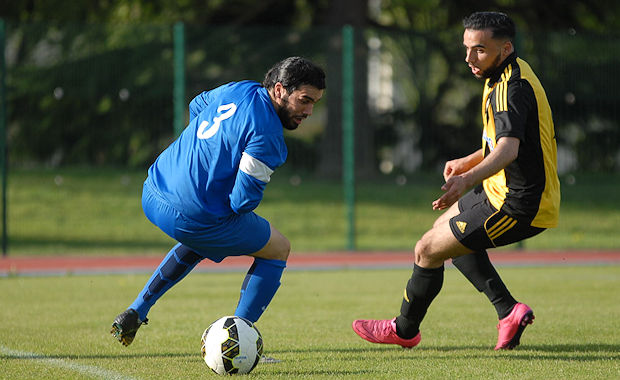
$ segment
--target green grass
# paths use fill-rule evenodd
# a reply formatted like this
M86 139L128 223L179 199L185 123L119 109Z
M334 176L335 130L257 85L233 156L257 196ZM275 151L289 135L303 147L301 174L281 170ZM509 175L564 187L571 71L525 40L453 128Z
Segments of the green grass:
M403 287L410 275L410 269L376 270L290 271L285 273L280 290L258 325L264 337L266 354L283 361L276 364L261 364L246 378L265 379L493 379L616 379L620 377L620 305L617 301L617 291L620 287L620 266L507 267L499 270L515 296L532 306L536 314L535 323L527 329L518 348L512 351L494 352L496 315L491 305L454 269L447 269L443 290L430 309L422 326L422 344L411 350L371 344L358 338L349 326L354 318L390 318L398 313ZM211 321L234 311L243 273L193 273L165 295L149 314L150 324L141 328L134 343L128 348L123 347L108 334L111 320L131 302L147 279L148 275L116 275L0 278L0 366L2 379L64 379L111 378L170 379L216 378L200 358L200 336Z
M161 254L171 246L171 240L146 220L141 209L140 198L141 188L146 172L88 168L55 170L15 170L10 173L8 195L8 224L10 253L17 255L56 254ZM357 233L356 245L358 250L410 250L415 242L432 224L439 213L431 210L431 202L441 194L440 175L417 174L411 177L406 185L400 187L388 178L376 181L361 181L357 184L355 218ZM282 169L267 187L264 199L257 211L291 240L294 252L313 252L345 249L347 228L342 189L339 182L302 177L301 184L296 186L289 183L290 173ZM532 249L620 249L620 239L617 228L620 224L620 175L577 174L568 181L562 179L563 197L560 226L527 241L526 247Z

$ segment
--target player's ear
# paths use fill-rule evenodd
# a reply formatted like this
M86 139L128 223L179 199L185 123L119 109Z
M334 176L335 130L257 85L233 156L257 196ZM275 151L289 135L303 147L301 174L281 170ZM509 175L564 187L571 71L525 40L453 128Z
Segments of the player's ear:
M506 40L503 45L502 49L502 53L503 57L507 57L509 55L513 52L513 45L511 41L510 40Z
M284 87L281 82L277 82L274 86L274 96L278 99L282 99L286 93L286 89Z

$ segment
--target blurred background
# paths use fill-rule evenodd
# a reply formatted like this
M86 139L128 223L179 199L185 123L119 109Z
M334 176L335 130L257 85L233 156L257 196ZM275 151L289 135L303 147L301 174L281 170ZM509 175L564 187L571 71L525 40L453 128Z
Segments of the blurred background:
M269 186L258 211L289 237L297 251L409 249L438 215L430 210L430 203L440 196L444 161L474 152L480 146L482 82L475 80L464 61L462 18L477 10L502 10L518 23L517 53L530 64L545 88L554 114L563 197L561 227L525 243L533 249L618 249L620 162L620 3L612 0L520 0L470 1L420 0L251 0L105 1L22 0L0 2L2 61L2 112L0 137L3 151L3 254L91 254L163 253L172 242L147 222L140 210L140 191L148 166L188 123L187 103L199 93L232 80L260 80L273 63L293 54L308 57L325 68L328 80L325 95L303 127L286 135L290 156Z

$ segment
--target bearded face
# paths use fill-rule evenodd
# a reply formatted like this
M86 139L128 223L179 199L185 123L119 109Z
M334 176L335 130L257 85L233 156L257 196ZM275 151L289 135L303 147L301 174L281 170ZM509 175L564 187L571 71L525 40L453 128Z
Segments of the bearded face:
M323 94L323 91L309 85L303 85L298 89L294 90L289 94L279 82L274 88L273 100L275 108L284 128L288 130L294 130L298 128L304 119L312 114L315 103L319 101Z
M289 96L288 95L282 98L283 106L278 109L277 113L284 128L288 130L294 130L298 128L302 120L310 115L305 114L299 115L293 115L293 108L288 101Z
M479 79L487 79L512 51L512 46L511 42L507 40L497 39L493 39L491 30L478 30L466 29L463 36L463 44L466 49L466 54L465 61L470 68L473 75Z

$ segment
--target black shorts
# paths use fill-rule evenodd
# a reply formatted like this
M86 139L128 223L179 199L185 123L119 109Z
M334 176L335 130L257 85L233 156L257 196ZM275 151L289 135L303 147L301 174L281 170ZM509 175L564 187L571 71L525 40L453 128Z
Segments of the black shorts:
M502 246L518 242L536 235L545 230L544 228L532 227L529 220L518 220L491 205L482 186L481 185L466 193L458 202L459 214L450 219L449 223L453 234L458 241L466 247L475 251Z

